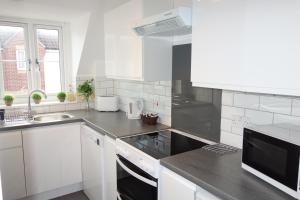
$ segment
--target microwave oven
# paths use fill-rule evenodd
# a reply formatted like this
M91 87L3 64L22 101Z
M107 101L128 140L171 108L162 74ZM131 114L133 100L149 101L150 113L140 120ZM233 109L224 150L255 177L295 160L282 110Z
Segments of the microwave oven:
M299 199L300 195L299 188L299 169L300 147L300 128L292 125L284 124L279 126L275 125L253 126L248 128L244 128L243 137L242 164L242 168L246 170L295 198Z

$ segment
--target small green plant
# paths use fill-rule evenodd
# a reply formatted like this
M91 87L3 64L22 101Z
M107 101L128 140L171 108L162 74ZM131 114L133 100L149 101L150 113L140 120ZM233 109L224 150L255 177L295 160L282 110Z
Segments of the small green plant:
M6 95L3 97L4 103L5 101L6 106L11 106L13 104L14 98L12 95Z
M93 84L94 80L92 78L91 80L87 80L81 84L78 85L77 90L78 95L82 98L80 99L86 100L87 106L88 111L90 109L90 105L89 104L90 98L94 96L94 89Z
M32 96L31 96L35 103L35 104L39 104L41 102L42 96L40 93L33 93Z
M60 102L64 102L66 98L66 93L64 92L60 92L57 94L57 98L58 98Z

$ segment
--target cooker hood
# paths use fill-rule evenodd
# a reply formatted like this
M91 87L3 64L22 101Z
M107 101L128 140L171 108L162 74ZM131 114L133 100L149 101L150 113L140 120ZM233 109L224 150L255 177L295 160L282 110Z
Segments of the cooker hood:
M178 35L182 35L191 33L192 21L192 17L191 8L185 7L180 7L160 14L149 17L144 19L140 22L134 27L134 31L140 36L156 35L159 36Z

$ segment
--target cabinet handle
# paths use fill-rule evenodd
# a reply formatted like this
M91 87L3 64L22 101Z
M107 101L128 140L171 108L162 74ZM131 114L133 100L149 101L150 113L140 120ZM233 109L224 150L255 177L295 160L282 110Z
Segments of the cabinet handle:
M100 140L98 139L97 138L96 142L99 147L100 145Z

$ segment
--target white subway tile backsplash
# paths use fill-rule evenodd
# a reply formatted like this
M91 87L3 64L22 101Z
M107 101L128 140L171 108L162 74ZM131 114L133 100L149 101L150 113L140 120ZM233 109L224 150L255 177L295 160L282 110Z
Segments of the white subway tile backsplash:
M106 91L106 95L109 96L113 96L114 94L114 88L107 88Z
M226 119L222 118L224 119L221 119L221 130L222 130L230 132L232 131L232 120Z
M221 143L227 144L238 148L242 148L243 137L239 135L234 134L229 132L223 131L221 131Z
M107 95L107 91L106 93L107 89L105 88L100 88L98 89L97 87L96 91L96 95L99 96L106 96Z
M258 109L259 107L259 97L258 95L243 93L235 93L234 96L234 106L238 107L254 109Z
M72 103L70 104L66 104L66 108L67 112L69 110L80 110L81 108L81 103Z
M60 104L62 105L56 104L58 105L53 105L49 106L49 112L62 112L66 111L66 105L64 104Z
M154 93L157 95L165 96L166 92L165 87L164 86L156 85L154 87Z
M240 135L242 136L243 134L244 127L240 126L232 126L231 131L231 132L235 134Z
M292 115L296 116L300 116L300 99L293 99L292 106Z
M166 87L166 95L167 97L171 97L172 93L172 88L170 87Z
M273 120L273 113L260 111L254 110L250 110L246 109L245 115L248 119L249 121L249 123L258 125L271 124L272 124Z
M233 120L237 117L235 116L244 116L245 110L246 109L234 107L228 106L222 106L222 118L225 118Z
M154 94L154 85L144 84L143 87L143 92L149 94Z
M293 124L298 126L299 125L300 127L300 117L292 116L288 115L276 114L274 116L274 124L278 124L285 123Z
M144 112L155 112L159 113L159 118L160 122L170 125L171 121L171 81L151 82L130 81L120 80L114 80L113 94L119 96L120 100L120 110L126 111L129 98L144 98ZM107 93L109 93L109 89L107 89Z
M222 94L222 105L225 105L232 106L233 104L234 93L231 91L223 91Z
M244 127L250 124L264 125L267 124L275 124L284 126L285 123L294 124L300 127L300 99L290 97L275 95L270 95L247 93L241 92L223 91L222 98L221 131L221 142L238 147L242 147L242 139L243 131ZM284 137L279 135L278 135L275 137Z
M172 87L170 86L172 85L171 81L159 81L159 85L166 86Z
M292 103L292 99L275 96L261 96L260 99L260 110L272 112L276 113L287 114L291 114Z

